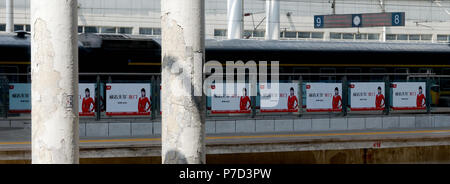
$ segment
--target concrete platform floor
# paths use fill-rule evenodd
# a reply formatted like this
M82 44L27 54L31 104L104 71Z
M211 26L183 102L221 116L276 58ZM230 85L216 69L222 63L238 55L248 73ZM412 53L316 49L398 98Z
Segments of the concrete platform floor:
M445 151L445 159L450 156L447 152L450 151L450 128L430 128L426 129L407 129L385 130L367 130L312 132L303 132L295 133L289 132L241 134L216 134L207 136L207 153L210 157L216 155L228 155L274 153L314 152L328 150L334 151L345 150L361 150L357 153L366 154L364 150L370 149L370 150L406 148L412 148L420 150L425 147L436 149ZM101 138L97 137L93 138L85 137L80 139L80 158L85 159L139 158L159 157L161 154L161 140L159 136L151 136L147 137L109 137ZM0 160L6 161L23 160L30 160L31 146L30 129L8 128L0 128ZM430 151L431 154L437 151Z

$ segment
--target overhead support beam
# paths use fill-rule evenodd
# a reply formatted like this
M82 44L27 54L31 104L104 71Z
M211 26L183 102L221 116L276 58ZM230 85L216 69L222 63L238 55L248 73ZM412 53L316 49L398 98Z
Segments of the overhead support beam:
M78 103L78 52L77 23L78 19L77 14L77 0L31 0L31 56L32 98L32 164L79 164L79 126Z
M6 0L6 32L9 33L13 33L14 31L14 4L13 0Z
M279 40L280 34L280 4L279 0L266 0L266 26L265 39L268 40Z
M204 0L161 0L162 50L162 98L161 102L162 106L162 162L165 164L202 164L206 163L205 138L206 99L203 91L203 69L205 57L205 19Z
M227 30L228 34L228 39L239 39L243 38L243 31L244 27L243 22L243 0L227 0L227 8L228 28Z

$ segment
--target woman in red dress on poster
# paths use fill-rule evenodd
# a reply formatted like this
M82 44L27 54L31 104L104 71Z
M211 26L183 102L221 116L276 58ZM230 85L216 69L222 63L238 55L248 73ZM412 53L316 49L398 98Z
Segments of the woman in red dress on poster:
M245 88L243 88L243 96L240 97L240 109L241 111L245 111L250 110L251 105L251 101L249 97L247 95L247 89Z
M151 102L147 96L146 98L146 92L144 88L142 88L141 91L141 97L139 98L138 107L138 112L140 113L144 113L149 112L149 111L151 108ZM147 106L148 103L148 108Z
M333 97L332 105L333 111L337 111L342 109L342 98L339 94L339 90L336 86L335 91L335 95Z
M288 109L289 111L293 111L297 109L298 107L298 100L294 93L294 88L291 87L290 90L290 96L288 98Z
M376 95L376 99L375 106L376 104L376 109L383 109L385 105L385 98L383 94L382 93L382 88L380 87L378 87L378 94Z
M419 88L419 94L417 96L416 104L418 108L422 108L426 106L425 103L426 105L426 99L424 93L423 95L423 90L421 85Z
M90 92L89 88L86 88L85 91L85 96L82 101L82 113L89 113L94 112L95 108L95 103L92 97L90 97Z

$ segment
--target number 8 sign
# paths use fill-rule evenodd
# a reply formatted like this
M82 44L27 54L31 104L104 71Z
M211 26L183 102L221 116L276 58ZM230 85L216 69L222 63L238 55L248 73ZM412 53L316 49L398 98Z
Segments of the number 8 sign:
M392 26L404 26L404 13L392 13Z

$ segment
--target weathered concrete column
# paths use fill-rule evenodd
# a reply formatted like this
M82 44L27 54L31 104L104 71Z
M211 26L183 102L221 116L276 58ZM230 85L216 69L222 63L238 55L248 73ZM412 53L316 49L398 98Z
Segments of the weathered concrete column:
M265 39L268 40L279 40L280 34L280 4L279 0L266 0L266 26Z
M13 33L14 31L14 4L13 0L6 0L6 32L9 33Z
M228 34L228 39L241 39L243 34L243 0L227 0L228 28L227 30Z
M161 19L162 30L162 118L162 162L168 164L180 163L197 164L201 164L205 163L205 107L205 96L202 89L203 76L205 31L204 10L204 0L166 0L161 1L162 21Z
M78 125L79 121L78 112L78 62L77 13L77 0L31 0L31 45L32 105L32 164L75 164L79 163L79 129Z

